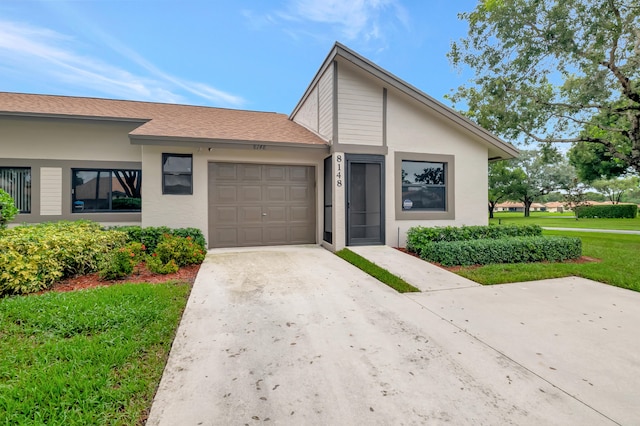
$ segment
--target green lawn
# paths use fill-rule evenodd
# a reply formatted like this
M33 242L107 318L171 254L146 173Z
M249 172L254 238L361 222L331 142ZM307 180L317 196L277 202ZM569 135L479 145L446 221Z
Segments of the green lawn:
M421 291L404 280L397 276L348 249L343 249L335 253L335 254L383 283L394 289L400 293L413 292L417 292Z
M126 284L73 292L14 297L0 299L0 416L2 424L37 425L143 425L164 368L169 349L189 294L190 285L176 282L161 284Z
M590 229L640 230L640 216L635 219L583 219L575 220L573 213L558 213L532 212L530 218L525 218L522 212L498 212L494 214L494 219L490 219L490 223L495 224L514 224L518 225L535 224L545 227L585 228Z
M640 291L640 270L639 266L640 250L640 235L628 235L603 233L565 231L549 231L545 230L543 235L563 235L581 238L583 245L583 256L599 259L599 262L577 264L573 263L549 263L507 264L489 265L477 268L463 268L458 273L463 276L482 284L497 284L511 282L518 282L561 277L574 275L633 290Z

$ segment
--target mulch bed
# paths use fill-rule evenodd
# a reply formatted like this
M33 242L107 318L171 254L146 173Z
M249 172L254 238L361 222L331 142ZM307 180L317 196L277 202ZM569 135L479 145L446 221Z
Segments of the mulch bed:
M150 271L141 263L130 277L119 280L101 280L97 273L68 278L53 284L51 288L45 291L63 292L126 283L161 283L172 280L186 281L192 284L194 281L201 265L191 265L182 267L175 273L163 275L154 273Z

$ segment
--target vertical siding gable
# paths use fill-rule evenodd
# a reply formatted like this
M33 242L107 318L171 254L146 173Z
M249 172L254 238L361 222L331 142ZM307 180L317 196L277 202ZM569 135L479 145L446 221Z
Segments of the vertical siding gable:
M338 69L338 125L339 143L378 146L383 146L383 88L345 64L341 63Z
M62 168L58 167L42 167L40 170L40 215L62 215Z
M327 140L332 139L333 133L333 67L328 67L327 69L320 79L318 86L319 90L319 128L318 133Z
M317 133L318 133L318 89L316 85L312 90L293 118L293 121Z

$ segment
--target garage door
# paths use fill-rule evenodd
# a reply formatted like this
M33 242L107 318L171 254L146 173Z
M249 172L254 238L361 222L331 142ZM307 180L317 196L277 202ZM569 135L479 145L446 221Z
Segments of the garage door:
M315 177L315 168L307 166L223 163L209 163L208 201L209 205L209 247L233 247L316 243Z

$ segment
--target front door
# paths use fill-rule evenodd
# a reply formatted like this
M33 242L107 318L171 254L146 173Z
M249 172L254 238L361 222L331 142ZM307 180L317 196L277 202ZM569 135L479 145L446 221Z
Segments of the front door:
M384 226L384 157L375 155L346 155L346 173L347 189L346 194L347 200L346 204L347 212L347 245L379 245L385 243Z

